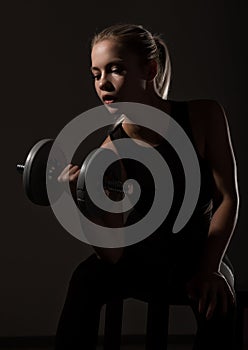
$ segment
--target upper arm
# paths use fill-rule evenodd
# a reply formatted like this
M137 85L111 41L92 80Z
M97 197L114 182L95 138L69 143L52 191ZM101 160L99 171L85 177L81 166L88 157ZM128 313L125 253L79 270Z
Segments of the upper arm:
M234 201L238 200L237 171L236 166L236 162L234 154L228 122L223 107L218 103L214 101L208 101L206 108L206 134L205 155L211 167L217 191L222 198L226 197Z

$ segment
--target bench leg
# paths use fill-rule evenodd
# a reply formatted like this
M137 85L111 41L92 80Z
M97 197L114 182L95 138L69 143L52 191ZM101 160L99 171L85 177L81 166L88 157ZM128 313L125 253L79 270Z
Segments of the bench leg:
M238 292L237 295L237 302L236 321L236 331L235 329L236 335L235 333L236 341L236 346L237 350L243 350L244 334L244 313L245 305L243 300L243 296L240 292L240 296Z
M104 342L103 349L106 350L119 350L121 346L121 337L122 327L123 305L123 301L122 299L118 299L110 302L106 304L105 319L104 338Z
M149 302L148 305L147 326L146 335L146 350L167 350L168 333L169 311L169 305L165 303L158 303Z

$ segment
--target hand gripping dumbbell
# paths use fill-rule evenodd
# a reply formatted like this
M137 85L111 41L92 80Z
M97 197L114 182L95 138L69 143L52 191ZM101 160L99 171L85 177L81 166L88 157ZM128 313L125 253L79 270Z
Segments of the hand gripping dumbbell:
M32 147L27 156L24 165L21 164L17 164L17 171L23 175L23 187L28 198L34 203L43 206L49 206L50 203L47 192L47 180L52 184L53 191L56 195L52 198L58 199L64 191L64 186L56 180L66 166L67 166L65 158L61 152L58 152L59 157L53 158L49 157L50 152L54 142L54 139L44 139L39 141ZM77 183L77 191L76 189L77 202L79 209L83 211L86 205L88 206L89 200L88 194L85 185L85 177L91 162L99 156L99 152L113 152L109 150L97 149L97 151L90 154L84 161L81 168ZM123 186L120 180L120 169L118 166L118 162L116 162L114 169L106 172L106 176L104 178L103 187L106 190L123 194ZM93 212L95 206L91 203L90 207ZM100 186L100 184L96 184L96 186ZM99 213L96 207L95 209Z

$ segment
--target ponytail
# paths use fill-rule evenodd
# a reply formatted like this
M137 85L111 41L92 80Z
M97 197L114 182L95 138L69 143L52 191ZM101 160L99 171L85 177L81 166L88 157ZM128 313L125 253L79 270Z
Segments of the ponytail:
M171 77L171 63L167 46L160 36L154 34L153 38L156 44L158 52L158 57L157 61L158 65L158 72L156 77L154 81L154 87L159 96L160 96L164 99L167 99L168 94L170 85Z

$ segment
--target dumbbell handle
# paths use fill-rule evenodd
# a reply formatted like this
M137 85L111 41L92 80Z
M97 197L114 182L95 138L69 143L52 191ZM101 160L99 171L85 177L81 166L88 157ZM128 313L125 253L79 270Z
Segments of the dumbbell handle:
M110 180L106 182L104 182L104 186L107 190L115 192L123 193L123 185L121 181L114 180Z
M123 189L122 184L120 181L108 181L104 183L105 187L105 188L111 191L122 193L123 193ZM23 174L25 166L26 165L21 164L17 164L16 167L17 171L21 174Z
M25 167L25 165L21 164L17 164L16 168L19 173L22 174L23 174L24 169Z

